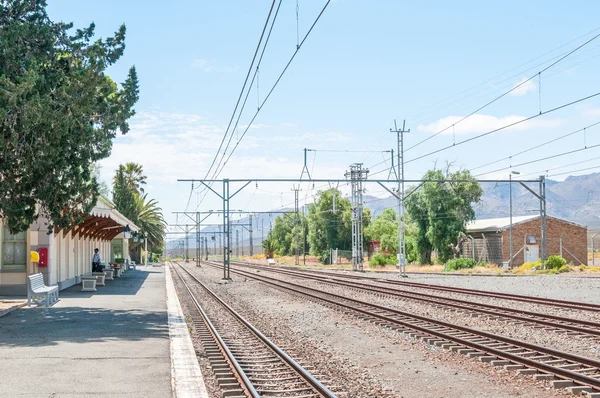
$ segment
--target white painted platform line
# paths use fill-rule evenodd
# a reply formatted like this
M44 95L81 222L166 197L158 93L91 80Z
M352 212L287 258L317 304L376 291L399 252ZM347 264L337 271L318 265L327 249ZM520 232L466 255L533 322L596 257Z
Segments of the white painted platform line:
M171 360L171 376L173 395L178 398L209 398L204 382L189 332L170 272L168 264L165 269L168 317L170 342Z

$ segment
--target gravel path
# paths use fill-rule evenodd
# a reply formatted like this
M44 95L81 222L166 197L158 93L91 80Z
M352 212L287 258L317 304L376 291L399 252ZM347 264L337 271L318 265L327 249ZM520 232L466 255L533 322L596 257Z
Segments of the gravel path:
M235 276L233 283L221 283L219 270L207 267L199 269L189 266L198 276L259 328L284 347L292 347L304 354L318 353L322 364L340 375L338 382L345 383L358 382L362 385L378 385L372 380L377 380L382 387L389 389L398 397L448 396L459 397L549 397L565 396L566 392L552 389L546 382L535 382L531 377L517 377L514 373L469 359L463 356L425 345L396 332L385 329L288 293L277 290L262 283ZM359 397L384 396L375 387L367 395L349 395Z

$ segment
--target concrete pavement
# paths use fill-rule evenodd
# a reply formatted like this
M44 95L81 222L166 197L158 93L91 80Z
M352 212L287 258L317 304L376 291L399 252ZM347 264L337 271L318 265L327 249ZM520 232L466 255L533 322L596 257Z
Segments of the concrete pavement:
M22 308L0 319L0 397L171 397L171 364L169 330L167 314L164 268L160 267L138 267L138 270L129 270L120 278L106 282L106 286L98 288L97 292L80 292L80 284L60 292L60 301L52 308Z

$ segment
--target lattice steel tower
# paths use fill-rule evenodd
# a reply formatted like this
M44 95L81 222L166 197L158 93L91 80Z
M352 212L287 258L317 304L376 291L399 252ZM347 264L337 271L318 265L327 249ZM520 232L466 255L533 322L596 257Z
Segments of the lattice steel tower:
M355 163L350 166L350 171L345 173L346 178L350 177L352 190L351 202L352 206L352 263L353 271L363 271L363 260L364 256L363 247L363 182L367 177L369 170L362 168L362 163Z

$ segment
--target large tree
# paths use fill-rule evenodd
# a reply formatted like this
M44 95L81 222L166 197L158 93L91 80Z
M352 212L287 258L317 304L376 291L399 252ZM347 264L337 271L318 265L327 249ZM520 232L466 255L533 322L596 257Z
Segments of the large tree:
M443 182L427 182L418 190L410 195L406 201L407 211L410 217L417 226L416 244L420 253L420 263L431 263L431 250L436 249L440 260L444 262L452 256L451 244L455 244L460 234L464 234L466 230L466 223L474 219L475 215L473 204L479 202L483 191L480 185L472 176L468 170L461 170L451 173L448 168L445 174L440 170L430 170L423 176L423 180L447 180Z
M303 252L304 232L306 229L306 221L304 215L299 213L297 218L295 212L288 212L283 215L278 216L276 219L272 230L268 236L273 245L273 250L275 254L283 256L290 255L294 255L296 252L296 232L298 236L298 249L300 249L299 253Z
M138 81L135 67L131 68L127 77L120 87L105 74L105 70L122 56L125 48L125 25L121 26L112 38L93 40L95 25L73 31L73 24L52 22L46 14L46 0L12 0L0 2L0 114L0 217L12 232L25 230L40 214L46 217L52 225L62 227L77 223L95 204L99 188L91 164L110 155L113 139L119 129L124 135L130 129L127 122L134 114L133 106L138 100Z
M129 162L124 165L120 164L117 173L121 173L131 191L137 194L143 194L144 190L143 185L145 185L147 178L143 171L143 166L137 163Z
M329 190L320 192L315 203L309 205L308 218L309 241L311 253L317 256L323 261L329 261L330 249L352 250L352 214L351 203L349 199L343 198L340 191L336 189ZM367 228L370 222L371 212L369 208L363 208L363 227ZM366 251L366 235L363 243Z

